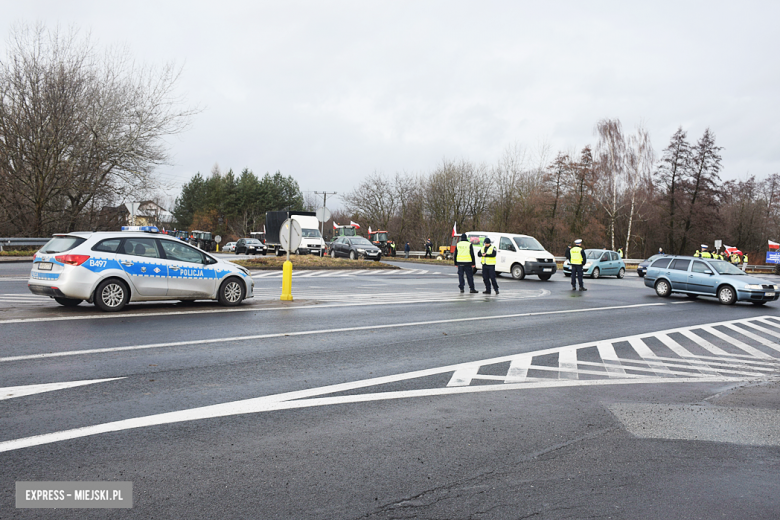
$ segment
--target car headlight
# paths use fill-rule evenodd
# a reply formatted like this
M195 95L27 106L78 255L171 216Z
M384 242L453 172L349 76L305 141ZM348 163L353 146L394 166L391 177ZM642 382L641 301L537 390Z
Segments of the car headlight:
M360 253L365 253L366 251L367 250L363 249L358 248L357 251Z
M756 284L748 284L744 286L744 289L753 290L760 290L763 288L762 285Z
M583 267L586 269L592 266L592 262L589 262L585 263Z
M567 262L566 260L563 264L564 266L568 266L569 264L568 260Z
M774 286L773 286L775 290L780 290L780 285L775 284Z

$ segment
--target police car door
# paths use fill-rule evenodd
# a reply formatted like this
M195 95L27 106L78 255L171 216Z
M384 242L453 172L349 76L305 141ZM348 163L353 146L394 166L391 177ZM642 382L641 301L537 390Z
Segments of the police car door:
M158 248L156 239L149 237L129 237L124 239L117 252L117 260L130 279L136 291L143 296L165 296L167 292L167 268Z
M160 240L168 265L168 296L196 296L209 297L215 293L216 275L213 265L208 263L208 257L200 251L192 247L182 243L170 240Z

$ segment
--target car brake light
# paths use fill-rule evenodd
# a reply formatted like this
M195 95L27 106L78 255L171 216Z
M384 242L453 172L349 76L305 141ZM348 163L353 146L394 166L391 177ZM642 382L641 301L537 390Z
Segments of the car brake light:
M67 255L54 256L58 262L69 265L79 266L88 260L91 257L88 255L78 255L71 254Z

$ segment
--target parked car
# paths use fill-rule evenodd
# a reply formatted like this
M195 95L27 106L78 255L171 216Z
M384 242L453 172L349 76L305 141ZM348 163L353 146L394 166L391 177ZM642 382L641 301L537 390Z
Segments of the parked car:
M332 258L341 257L348 257L353 260L360 258L370 259L375 261L379 261L382 255L380 249L364 237L351 237L341 236L334 240L331 245L330 253Z
M644 277L649 266L651 264L656 260L665 256L667 256L663 254L656 254L641 262L637 267L637 273L639 277Z
M229 242L223 246L222 251L224 253L230 253L235 252L235 250L236 242Z
M618 278L623 278L626 270L624 261L620 257L618 253L614 251L602 249L585 249L585 263L583 266L583 275L592 278L598 278L602 276L615 276ZM571 276L571 264L566 260L563 265L563 271L565 276Z
M658 296L667 297L674 293L682 293L694 298L701 296L716 297L722 304L731 305L738 301L749 301L755 305L763 305L770 301L776 301L780 295L780 285L775 284L746 274L738 268L726 261L685 256L673 256L669 255L655 260L648 269L643 281L647 287L654 288Z
M251 254L260 254L265 255L267 251L267 246L257 239L253 238L242 238L237 241L234 251L236 255L243 253L248 255Z

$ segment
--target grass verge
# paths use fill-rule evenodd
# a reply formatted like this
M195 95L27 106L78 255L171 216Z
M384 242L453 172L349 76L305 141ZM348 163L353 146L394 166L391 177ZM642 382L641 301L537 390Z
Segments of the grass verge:
M399 267L386 264L382 262L359 260L352 260L339 258L335 259L328 257L321 257L309 255L291 255L291 261L294 270L366 270L399 269ZM286 257L262 257L243 260L230 260L235 264L240 265L249 269L262 270L281 270Z
M4 250L0 252L0 256L23 257L32 257L36 252L36 250L25 251L21 250Z

